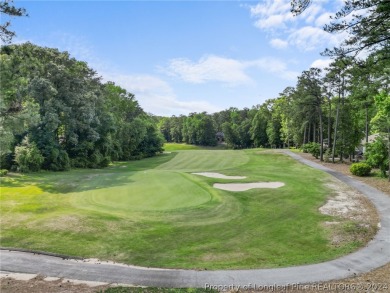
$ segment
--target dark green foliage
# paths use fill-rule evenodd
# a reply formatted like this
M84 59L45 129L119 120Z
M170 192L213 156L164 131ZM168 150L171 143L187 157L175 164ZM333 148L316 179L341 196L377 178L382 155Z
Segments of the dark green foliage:
M238 134L237 130L235 126L228 122L226 122L222 124L222 130L224 134L224 139L226 143L228 146L229 147L234 149L239 148L240 143Z
M184 117L182 131L183 141L189 144L201 145L206 146L215 146L217 143L216 134L216 130L212 118L205 112L201 113L191 113L188 117Z
M309 153L313 155L314 157L318 159L320 154L320 144L315 142L309 142L311 143L304 144L302 147L303 152L305 153Z
M70 160L68 155L66 151L59 149L57 149L53 148L49 159L50 163L50 168L48 169L55 171L65 171L70 169Z
M369 164L362 162L358 163L354 163L350 168L350 170L353 175L360 176L367 176L369 175L371 171L371 167Z
M384 138L380 136L375 140L375 141L367 146L367 150L365 154L366 160L366 161L371 167L375 168L379 168L383 177L387 177L386 172L388 170L389 166L389 154L388 145Z
M188 144L192 144L204 146L213 146L217 145L217 132L224 132L223 128L226 127L226 123L230 124L234 131L235 139L228 132L226 141L226 135L224 135L225 140L230 148L248 148L254 145L253 131L257 131L256 126L253 126L253 120L257 112L257 108L247 109L240 110L236 108L230 108L230 109L215 113L211 115L205 112L201 113L191 113L187 116L160 117L158 127L161 133L167 142L172 142L179 143L184 142Z
M8 174L8 170L6 169L1 169L0 172L0 177L6 176Z
M161 151L163 140L156 129L155 122L142 109L132 94L112 83L102 84L96 73L84 63L70 57L67 52L60 52L56 49L44 48L27 43L22 45L5 46L1 48L1 66L7 69L1 71L2 85L4 90L1 94L2 102L1 107L2 121L1 135L5 137L1 152L2 162L10 168L9 157L13 157L14 149L27 135L43 157L42 168L57 171L68 170L71 166L85 168L98 168L107 166L112 160L125 160L152 156ZM27 151L22 146L19 150L20 169L31 171L41 168L36 165L27 166L23 161Z
M251 138L253 142L256 147L266 147L269 145L267 133L267 121L269 120L270 114L268 108L264 106L262 106L257 112L254 117L252 121L252 125L250 130Z
M41 153L37 147L35 143L30 143L26 139L21 146L17 146L15 149L15 162L18 164L20 173L21 172L25 172L38 171L41 169L44 158Z

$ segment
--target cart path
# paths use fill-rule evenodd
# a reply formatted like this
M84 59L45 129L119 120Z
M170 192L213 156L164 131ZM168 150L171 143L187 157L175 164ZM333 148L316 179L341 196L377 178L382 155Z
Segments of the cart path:
M384 265L390 261L390 197L380 191L350 177L305 159L300 156L289 151L282 152L305 164L328 173L359 191L374 203L380 217L381 227L373 240L365 247L355 252L337 259L323 263L293 267L270 269L236 270L200 271L192 270L157 269L105 263L96 264L84 262L80 260L72 260L54 256L17 251L0 250L0 271L39 274L46 276L89 281L163 287L206 287L211 285L222 286L231 286L226 288L239 288L272 285L300 284L341 279L367 272Z

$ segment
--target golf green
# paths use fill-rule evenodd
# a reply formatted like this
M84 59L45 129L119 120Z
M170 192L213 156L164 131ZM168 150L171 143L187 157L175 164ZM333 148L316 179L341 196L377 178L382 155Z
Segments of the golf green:
M173 268L212 269L267 268L315 263L329 260L355 250L365 244L361 239L370 239L375 228L360 229L361 223L348 222L344 223L342 219L321 214L318 210L334 192L326 186L331 176L303 165L285 155L257 149L249 150L231 150L207 149L181 150L186 147L180 144L178 151L172 143L171 152L139 161L117 162L104 169L76 169L66 172L42 172L26 174L11 173L1 179L0 209L1 231L0 240L2 246L36 250L88 258L96 258L142 266ZM226 191L213 188L215 183L248 183L252 182L282 182L283 186L273 189L257 188L239 192ZM323 224L330 221L341 222L338 235L347 234L346 241L332 245L332 232ZM230 176L243 176L243 179L218 179L191 174L195 172L215 172Z
M152 170L134 172L128 176L128 181L122 185L73 193L71 195L73 204L80 208L103 210L114 213L121 212L162 210L179 209L199 205L211 200L211 194L205 189L195 183L189 175L182 173ZM99 181L102 176L115 176L115 172L110 174L102 174L91 179L93 181Z

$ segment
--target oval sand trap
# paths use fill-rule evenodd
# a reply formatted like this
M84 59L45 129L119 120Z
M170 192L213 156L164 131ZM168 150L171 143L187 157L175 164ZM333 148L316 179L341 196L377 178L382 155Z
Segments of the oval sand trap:
M228 183L226 184L216 183L212 186L215 188L228 191L245 191L256 188L278 188L284 186L285 184L281 182L256 182L254 183Z
M191 173L193 174L207 177L211 178L226 179L244 179L247 177L245 176L228 176L223 174L211 172L201 172L197 173Z

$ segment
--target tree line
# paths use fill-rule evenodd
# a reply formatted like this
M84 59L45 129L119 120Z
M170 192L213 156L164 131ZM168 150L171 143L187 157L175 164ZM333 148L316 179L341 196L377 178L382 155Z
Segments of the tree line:
M376 133L383 135L377 139L381 145L381 156L388 157L388 146L385 141L390 135L390 64L389 59L376 63L380 57L376 51L366 59L357 61L352 58L346 57L337 59L324 70L313 68L303 71L294 87L288 87L276 98L267 100L263 104L243 109L232 108L212 114L202 113L192 113L187 116L160 117L158 126L166 141L171 142L182 142L201 145L217 145L217 132L223 132L225 141L228 147L236 149L254 147L278 148L289 147L301 147L308 144L317 144L318 150L318 156L322 161L325 155L334 162L335 157L344 158L353 157L362 140L368 141L368 135Z
M0 51L1 97L0 113L1 157L1 168L17 168L22 171L35 171L42 168L55 171L66 170L72 167L86 167L93 168L107 166L111 161L137 159L152 156L162 151L163 138L157 128L155 118L144 112L133 95L112 82L103 83L97 73L84 62L71 58L67 52L61 52L55 49L41 47L28 43L20 45L11 45L3 46Z
M197 130L197 123L191 132L208 131L210 135L222 130L227 145L232 148L260 147L302 147L307 150L311 149L313 154L321 160L325 157L334 162L336 156L342 160L347 157L353 157L362 139L368 142L369 134L380 134L373 144L367 146L366 157L372 166L381 168L383 176L390 167L390 39L390 1L386 0L347 0L342 8L323 29L330 33L348 32L348 36L338 47L325 49L322 55L333 57L333 62L324 70L311 68L302 72L295 86L286 88L279 96L251 109L238 110L234 108L210 115L193 113L188 116L162 118L159 123L159 128L167 141L184 142L204 145L204 141L188 138L188 127L182 126L196 117L213 121L207 128ZM311 4L311 0L291 0L291 12L296 15L300 14ZM211 145L216 143L215 137L206 144ZM367 58L358 58L361 53L367 54ZM172 134L181 132L181 136Z

